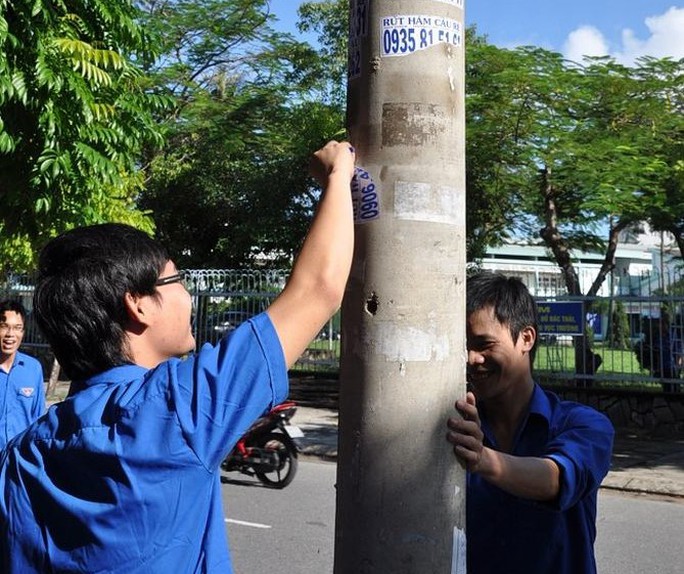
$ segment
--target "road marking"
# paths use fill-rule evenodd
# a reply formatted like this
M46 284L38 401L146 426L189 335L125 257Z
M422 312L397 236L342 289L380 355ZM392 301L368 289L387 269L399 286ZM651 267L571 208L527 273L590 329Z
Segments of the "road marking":
M264 524L244 521L233 519L226 518L223 520L227 523L230 523L245 526L251 527L255 528L268 529L272 528L272 526Z

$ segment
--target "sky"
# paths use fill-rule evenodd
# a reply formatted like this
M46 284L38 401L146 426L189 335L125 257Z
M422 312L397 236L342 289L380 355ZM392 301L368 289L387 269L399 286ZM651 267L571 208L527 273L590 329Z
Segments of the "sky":
M506 48L524 45L534 45L562 53L570 60L581 61L582 55L600 56L611 55L619 62L629 66L640 56L684 58L684 2L679 0L465 0L467 25L476 24L479 33L487 36L490 43ZM280 28L296 34L296 12L301 0L271 0L271 10L280 19ZM428 4L431 0L424 0L415 4Z

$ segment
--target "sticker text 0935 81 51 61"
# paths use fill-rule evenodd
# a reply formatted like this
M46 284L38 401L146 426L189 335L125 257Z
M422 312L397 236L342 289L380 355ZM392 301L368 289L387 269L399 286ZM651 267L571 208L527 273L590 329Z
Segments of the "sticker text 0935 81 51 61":
M399 15L382 18L382 56L403 56L444 43L456 46L462 46L462 26L460 21L450 18L421 15Z

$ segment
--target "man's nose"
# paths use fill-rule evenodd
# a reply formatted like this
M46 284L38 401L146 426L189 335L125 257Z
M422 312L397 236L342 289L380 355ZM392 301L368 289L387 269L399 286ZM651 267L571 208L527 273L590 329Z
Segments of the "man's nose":
M477 351L472 349L468 349L468 365L476 365L484 363L484 358L482 354Z

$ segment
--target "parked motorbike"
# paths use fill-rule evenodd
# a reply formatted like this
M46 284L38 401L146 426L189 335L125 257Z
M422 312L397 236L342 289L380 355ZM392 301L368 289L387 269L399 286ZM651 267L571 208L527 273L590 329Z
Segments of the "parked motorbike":
M296 473L298 449L294 439L304 436L300 428L288 423L296 411L296 402L285 402L275 407L255 422L241 438L222 463L221 468L227 472L236 471L249 476L256 476L259 481L272 488L282 489L291 483Z

